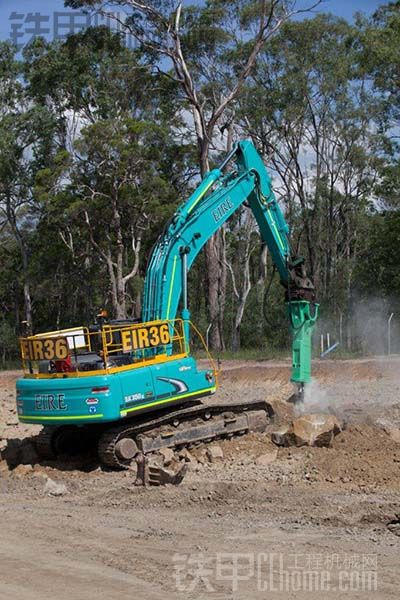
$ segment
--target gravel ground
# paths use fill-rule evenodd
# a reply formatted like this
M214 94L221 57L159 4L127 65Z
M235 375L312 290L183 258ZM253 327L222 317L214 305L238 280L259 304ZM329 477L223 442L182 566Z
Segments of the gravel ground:
M0 599L30 600L56 597L60 600L103 599L219 599L322 598L398 598L400 586L400 358L350 361L316 361L314 379L301 412L333 412L344 424L344 429L335 439L331 448L279 448L277 454L268 434L253 434L219 443L224 458L209 463L205 456L206 448L196 450L197 459L181 485L146 489L134 486L132 474L103 471L93 457L68 462L21 464L11 470L5 460L0 461ZM292 406L284 402L292 393L287 362L228 361L222 364L221 386L213 402L254 398L270 400L283 422L291 417ZM0 434L3 449L36 434L40 428L16 424L14 386L18 372L0 373ZM259 457L267 454L277 456L269 465L259 465Z

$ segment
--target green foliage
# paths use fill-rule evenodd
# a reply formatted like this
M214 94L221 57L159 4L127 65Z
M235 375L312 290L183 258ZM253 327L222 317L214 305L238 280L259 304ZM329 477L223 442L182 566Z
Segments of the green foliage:
M357 287L360 294L364 297L368 297L379 292L380 296L389 300L393 309L400 307L400 276L398 255L396 249L400 247L400 213L395 210L369 215L366 225L366 234L368 238L368 243L360 254L357 266Z
M373 77L375 85L385 92L389 92L398 106L399 99L400 61L400 48L398 43L400 31L400 3L399 0L380 6L370 20L359 19L358 24L360 31L361 67Z
M26 48L20 61L10 43L0 43L0 362L14 359L21 320L25 319L30 297L35 331L89 322L100 307L108 306L113 314L140 315L141 293L150 249L171 214L196 183L198 155L188 103L176 74L157 44L132 51L109 28L93 28L55 44L37 38ZM399 120L399 61L400 1L381 6L371 19L359 19L353 24L323 13L309 19L288 21L263 47L256 65L232 105L210 128L211 163L219 156L227 129L236 136L251 135L264 155L291 227L293 247L305 255L317 282L323 320L349 313L355 297L382 296L388 307L397 308L400 289L397 254L400 239L398 126ZM264 358L287 353L289 338L282 290L277 277L270 283L273 266L270 259L261 265L262 247L256 227L245 210L231 220L225 230L227 277L223 331L226 348L241 347L240 357ZM179 40L207 123L234 83L250 53L261 10L261 2L219 0L183 6ZM206 300L206 262L201 255L189 275L189 301L194 321L204 333L209 325ZM134 13L128 25L141 40L145 31L159 37L147 37L160 44L175 16L172 1L151 2L165 20L161 24ZM65 4L75 8L98 8L100 1L71 0ZM237 324L242 299L245 303L244 318ZM356 346L349 325L348 346ZM280 1L276 15L288 4Z
M2 319L0 322L0 364L3 368L7 364L9 360L16 357L17 353L17 343L14 329L8 322Z

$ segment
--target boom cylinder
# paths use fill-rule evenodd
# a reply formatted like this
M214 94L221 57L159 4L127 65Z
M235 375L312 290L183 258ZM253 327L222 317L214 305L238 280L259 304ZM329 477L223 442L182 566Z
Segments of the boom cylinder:
M185 342L187 347L185 351L189 351L190 337L190 312L188 308L188 297L187 278L188 274L187 257L187 249L183 248L181 251L182 273L182 309L181 314L183 322L184 334Z

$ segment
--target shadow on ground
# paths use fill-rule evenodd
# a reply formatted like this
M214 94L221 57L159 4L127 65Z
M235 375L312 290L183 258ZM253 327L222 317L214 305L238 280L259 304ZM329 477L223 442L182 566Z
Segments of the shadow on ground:
M30 436L25 438L15 438L6 440L6 444L4 448L1 452L1 458L6 462L9 469L13 470L22 465L29 465L33 466L38 465L49 467L62 471L71 471L76 470L89 473L101 467L102 470L109 470L102 466L97 456L95 447L86 450L73 457L64 453L53 460L41 458L38 453L36 447L36 442L37 436Z

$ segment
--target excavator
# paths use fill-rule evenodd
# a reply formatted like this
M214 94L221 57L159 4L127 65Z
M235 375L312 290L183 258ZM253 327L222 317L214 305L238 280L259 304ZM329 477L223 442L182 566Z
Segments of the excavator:
M220 165L208 173L194 192L176 211L153 247L147 267L144 287L142 316L140 320L111 321L104 312L99 317L96 324L20 337L20 351L25 374L17 381L16 400L19 420L24 423L44 425L36 443L39 456L50 459L62 454L74 454L91 444L96 444L98 455L105 466L119 469L130 468L133 462L166 448L183 448L252 431L264 431L274 412L268 402L252 399L229 403L210 402L207 398L215 393L218 385L218 370L210 355L210 367L203 368L191 353L191 338L195 333L204 341L191 319L188 303L188 272L202 247L244 203L253 213L263 241L267 246L283 287L292 340L292 380L300 398L311 377L311 339L318 312L313 282L307 274L304 258L293 253L289 243L289 228L272 189L270 178L260 155L251 141L243 140L236 144Z

